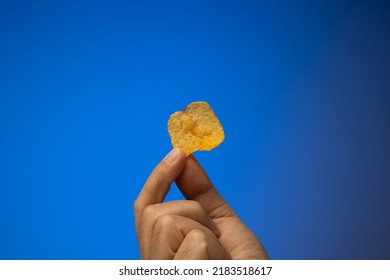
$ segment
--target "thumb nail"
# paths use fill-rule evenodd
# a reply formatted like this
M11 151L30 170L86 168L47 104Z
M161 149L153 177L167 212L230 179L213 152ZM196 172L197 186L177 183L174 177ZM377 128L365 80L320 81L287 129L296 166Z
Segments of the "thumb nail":
M168 153L164 159L165 162L169 164L171 164L175 162L175 161L178 157L179 153L179 149L175 148L173 149Z

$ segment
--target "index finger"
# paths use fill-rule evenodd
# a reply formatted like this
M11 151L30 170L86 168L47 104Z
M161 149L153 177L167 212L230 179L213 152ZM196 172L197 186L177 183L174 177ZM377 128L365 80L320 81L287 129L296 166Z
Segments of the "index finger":
M147 180L144 185L138 197L134 203L134 209L136 221L138 223L140 215L146 206L154 204L163 202L163 201L169 190L172 182L173 182L183 169L185 161L185 155L183 151L175 147L156 167L152 172Z

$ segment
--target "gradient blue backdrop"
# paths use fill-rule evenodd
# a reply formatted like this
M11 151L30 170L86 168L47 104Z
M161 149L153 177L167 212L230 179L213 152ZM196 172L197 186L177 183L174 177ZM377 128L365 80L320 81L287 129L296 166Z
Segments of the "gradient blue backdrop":
M171 148L166 126L170 114L193 101L204 100L210 103L225 128L226 141L213 152L195 154L221 193L246 223L261 239L273 259L390 259L390 147L390 55L390 10L386 2L332 1L101 1L1 1L0 8L0 259L139 259L133 223L132 205L149 173ZM182 198L174 187L168 199Z

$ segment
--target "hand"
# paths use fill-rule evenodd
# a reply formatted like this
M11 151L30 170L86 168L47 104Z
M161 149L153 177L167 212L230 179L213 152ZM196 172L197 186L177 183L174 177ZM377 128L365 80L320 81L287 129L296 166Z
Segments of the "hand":
M150 175L137 199L134 204L134 211L137 236L140 249L141 259L268 259L268 256L262 245L255 235L243 223L216 190L203 169L192 155L186 158L183 152L175 148L160 162ZM187 200L167 202L162 203L174 180L179 188Z

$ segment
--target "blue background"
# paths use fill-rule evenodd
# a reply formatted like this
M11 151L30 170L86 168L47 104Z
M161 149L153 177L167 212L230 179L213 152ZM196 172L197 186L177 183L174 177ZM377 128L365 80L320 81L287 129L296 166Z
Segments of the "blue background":
M390 133L390 9L386 2L332 1L105 1L25 1L1 1L0 9L0 259L138 259L139 255L133 223L132 205L149 173L171 148L166 126L170 114L193 101L204 100L209 102L224 126L226 137L224 144L211 152L199 152L195 154L221 193L250 228L260 237L272 259L390 259ZM181 199L180 193L173 187L168 199Z

